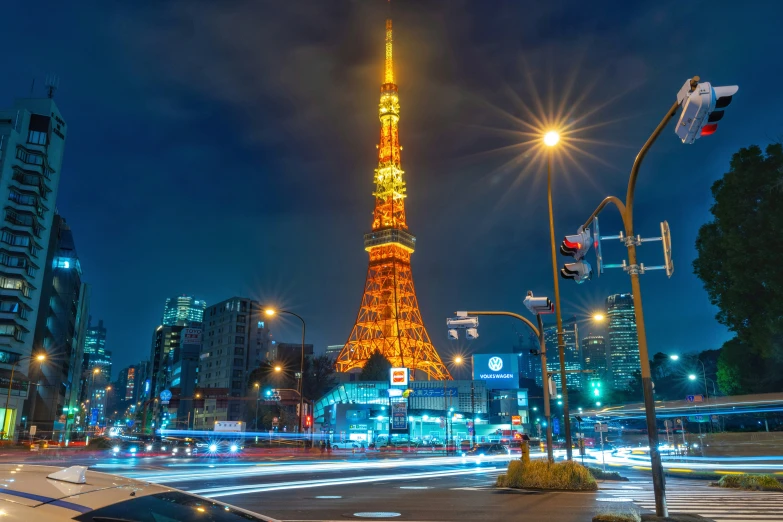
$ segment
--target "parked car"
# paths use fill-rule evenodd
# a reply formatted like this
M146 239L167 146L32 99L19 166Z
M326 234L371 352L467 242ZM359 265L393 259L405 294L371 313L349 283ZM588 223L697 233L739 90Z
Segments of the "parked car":
M14 481L0 491L0 511L11 520L28 520L96 522L118 521L127 522L143 522L162 520L170 522L188 522L196 520L208 520L212 522L238 522L257 521L272 522L273 519L233 506L164 486L142 482L114 475L90 471L84 466L74 466L67 468L48 466L21 466L6 464L0 466L0 475L7 476L14 472Z
M463 460L470 460L476 462L477 464L481 463L482 459L489 457L504 456L510 456L510 451L507 447L497 443L493 443L491 444L482 444L478 445L471 450L463 453Z

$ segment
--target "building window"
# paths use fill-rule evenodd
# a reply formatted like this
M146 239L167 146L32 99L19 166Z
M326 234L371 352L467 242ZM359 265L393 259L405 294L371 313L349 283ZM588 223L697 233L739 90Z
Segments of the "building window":
M243 359L239 358L235 358L234 361L234 366L243 366L244 362Z
M9 352L4 350L0 350L0 363L7 364L12 364L18 361L21 357L21 355L17 353Z
M21 148L18 148L16 157L23 162L28 164L39 165L43 165L44 161L42 156L38 154L34 154L27 151Z
M27 142L32 144L41 145L46 145L47 139L47 134L44 132L30 130L28 134Z
M12 189L9 193L9 200L21 205L37 206L37 198L33 195L27 194L23 194Z
M265 323L262 321L258 321L257 326L258 329L262 329L265 328Z
M31 237L24 235L16 235L8 231L3 231L0 236L0 240L5 243L15 246L19 246L26 247L30 246L31 242Z
M236 328L236 333L245 333L245 326L239 326L239 324Z
M243 323L243 325L246 321L246 316L244 315L238 315L237 318L237 323Z
M240 336L236 336L235 339L235 343L238 344L244 344L244 337Z
M0 324L0 336L9 336L13 337L18 340L21 340L21 332L17 326L12 324Z

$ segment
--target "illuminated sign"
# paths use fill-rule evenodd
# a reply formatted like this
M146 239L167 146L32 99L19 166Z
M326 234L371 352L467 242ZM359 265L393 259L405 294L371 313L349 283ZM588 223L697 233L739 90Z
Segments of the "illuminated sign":
M521 420L521 416L511 416L511 424L514 425L520 425L522 424Z
M518 358L512 354L479 354L473 356L474 380L484 380L487 384L487 389L516 389L519 387L518 364Z
M388 392L389 397L402 397L403 393L403 389L391 389L391 388L387 390Z
M398 367L396 368L390 368L390 381L391 385L396 386L407 386L409 382L408 368L402 368Z
M197 328L186 328L182 330L181 344L186 345L201 345L202 341L202 330Z

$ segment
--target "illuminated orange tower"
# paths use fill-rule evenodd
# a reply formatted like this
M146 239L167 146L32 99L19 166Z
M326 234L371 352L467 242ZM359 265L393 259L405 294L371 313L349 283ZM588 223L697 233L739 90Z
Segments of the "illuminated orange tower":
M371 232L364 235L365 250L369 253L369 265L364 292L356 321L348 340L337 358L336 365L338 371L343 372L362 367L374 351L380 351L393 365L425 372L432 379L452 379L432 344L421 317L412 277L410 261L415 245L415 237L409 233L406 221L404 201L406 189L401 166L398 128L399 110L398 88L394 81L392 50L392 23L389 18L386 23L384 82L381 87L379 114L381 124L380 141L378 148L378 165L375 171L375 205Z

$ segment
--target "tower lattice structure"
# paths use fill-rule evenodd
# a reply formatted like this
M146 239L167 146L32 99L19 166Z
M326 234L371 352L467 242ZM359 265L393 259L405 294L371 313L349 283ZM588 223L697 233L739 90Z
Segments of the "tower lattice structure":
M365 287L355 325L336 362L337 371L343 372L362 367L373 353L378 351L394 365L424 372L432 379L451 379L451 375L433 346L422 320L414 287L410 262L416 239L408 230L404 204L406 189L401 162L398 126L400 111L398 88L394 80L392 48L392 23L390 19L386 22L384 82L381 87L379 114L381 128L378 149L378 166L375 172L375 205L371 232L364 235L365 250L369 253L369 265Z

